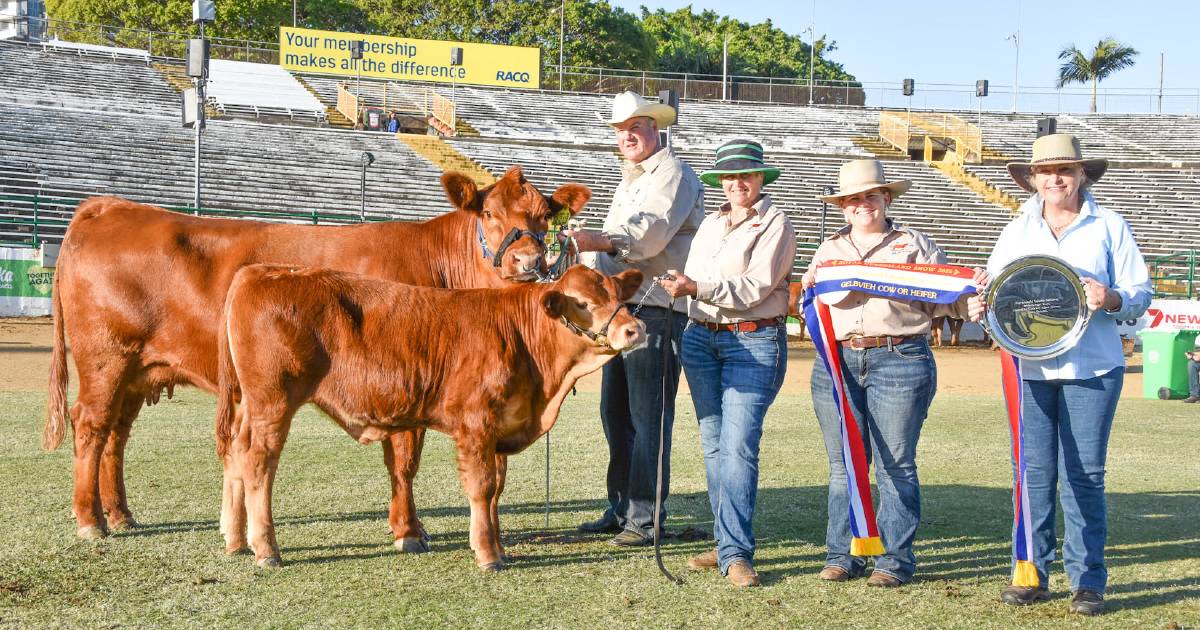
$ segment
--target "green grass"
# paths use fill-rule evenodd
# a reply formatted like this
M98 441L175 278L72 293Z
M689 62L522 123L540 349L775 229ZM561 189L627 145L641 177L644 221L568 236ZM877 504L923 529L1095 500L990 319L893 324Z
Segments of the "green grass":
M996 597L1007 581L1011 514L1008 438L997 399L939 396L924 431L919 460L925 512L918 538L919 579L894 592L868 588L863 581L830 585L815 578L823 559L826 463L808 396L781 396L766 421L756 530L764 588L737 592L715 573L686 574L685 559L712 543L672 541L664 547L666 564L687 582L672 586L657 572L651 550L617 550L600 537L576 536L575 524L599 514L606 454L593 394L570 398L553 436L553 486L549 530L543 524L543 442L512 459L501 515L505 544L513 560L508 571L488 576L476 571L466 538L467 510L457 479L450 441L431 435L416 488L421 514L434 539L432 554L402 556L393 551L384 517L388 492L379 446L360 447L311 409L298 416L283 458L274 500L285 567L275 571L256 570L249 556L225 557L217 527L221 478L211 439L212 397L191 391L143 412L130 443L127 471L131 506L144 527L94 544L76 540L70 510L70 446L49 454L37 450L45 393L0 393L0 519L7 526L0 545L0 626L168 626L655 627L1070 627L1200 627L1200 468L1197 464L1199 410L1178 403L1122 401L1110 447L1108 482L1110 505L1108 616L1093 621L1069 615L1061 564L1052 578L1053 602L1025 609L1006 607ZM670 529L711 529L691 401L681 397L675 439Z

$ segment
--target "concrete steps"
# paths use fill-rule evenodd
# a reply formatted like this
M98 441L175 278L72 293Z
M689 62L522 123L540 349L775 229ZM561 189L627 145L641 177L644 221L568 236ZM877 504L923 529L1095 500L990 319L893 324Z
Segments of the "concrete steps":
M905 160L910 159L908 155L890 144L877 137L862 136L860 137L851 138L851 142L857 146L866 150L873 154L880 159L895 160Z
M443 171L457 171L468 175L480 188L494 183L498 178L481 165L445 142L439 136L408 134L397 134L397 138L406 144L420 155Z
M334 107L325 102L320 93L310 86L304 79L304 78L293 73L294 79L325 106L326 121L330 127L345 129L353 129L354 123L340 112Z

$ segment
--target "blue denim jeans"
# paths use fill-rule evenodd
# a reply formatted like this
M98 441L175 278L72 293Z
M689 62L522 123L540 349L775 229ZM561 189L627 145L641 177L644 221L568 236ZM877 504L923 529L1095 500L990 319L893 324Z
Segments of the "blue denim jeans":
M753 332L712 331L705 327L692 324L684 332L680 356L689 385L698 420L720 569L723 574L735 559L752 560L756 546L751 526L755 508L759 468L759 449L764 417L782 384L786 370L786 329L782 326L769 326Z
M1192 397L1200 397L1200 361L1194 361L1190 360L1187 362L1188 370L1189 395Z
M864 437L867 458L874 466L879 498L876 511L877 523L886 554L876 559L874 569L907 582L911 580L917 568L912 548L921 513L920 492L916 461L916 450L921 429L936 390L937 379L936 366L925 338L918 338L893 346L860 350L841 348L843 371L847 394L860 431ZM842 456L840 419L833 398L830 378L818 359L813 369L811 385L813 403L824 440L830 467L829 485L826 566L839 566L856 576L864 573L866 559L849 555L851 538L847 478Z
M677 357L680 339L687 317L677 312L672 315L672 331L667 331L667 308L644 307L638 317L645 324L647 343L641 347L621 353L603 367L600 414L609 450L607 485L609 505L605 516L614 518L621 527L652 538L660 429L660 415L664 413L663 390L665 372L669 387L663 428L664 462L662 524L666 521L666 500L669 493L671 438L675 411L674 404L680 372ZM670 343L670 367L663 366L663 343Z
M1087 379L1046 381L1023 380L1023 437L1033 545L1032 558L1042 586L1048 586L1048 570L1055 557L1055 493L1057 488L1063 511L1065 530L1063 549L1064 563L1072 591L1081 588L1103 593L1108 579L1103 556L1107 531L1107 517L1104 483L1107 446L1113 419L1123 383L1124 368L1117 368L1103 375Z

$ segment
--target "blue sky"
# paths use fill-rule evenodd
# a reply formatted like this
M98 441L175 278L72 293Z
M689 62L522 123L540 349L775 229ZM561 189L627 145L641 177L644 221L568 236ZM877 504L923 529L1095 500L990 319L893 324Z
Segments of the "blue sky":
M862 81L897 83L907 76L916 79L919 98L933 92L933 83L973 84L976 79L989 79L994 95L982 103L985 109L1008 109L1011 105L1015 46L1004 38L1017 30L1019 4L1020 52L1019 75L1023 110L1035 105L1049 109L1050 95L1024 94L1025 87L1053 88L1058 65L1057 52L1069 42L1089 51L1101 37L1112 36L1140 51L1136 65L1112 76L1100 87L1146 89L1137 96L1110 95L1109 111L1147 111L1151 105L1149 92L1158 89L1160 53L1165 53L1164 88L1189 88L1187 95L1168 96L1164 109L1197 111L1196 89L1200 88L1200 2L1143 0L1139 2L1096 0L1018 1L915 0L908 2L869 0L815 0L816 34L826 34L839 45L830 56ZM778 27L791 34L801 34L813 19L813 0L720 1L704 0L612 0L614 4L635 12L642 6L671 10L691 5L695 11L709 9L754 24L769 19Z

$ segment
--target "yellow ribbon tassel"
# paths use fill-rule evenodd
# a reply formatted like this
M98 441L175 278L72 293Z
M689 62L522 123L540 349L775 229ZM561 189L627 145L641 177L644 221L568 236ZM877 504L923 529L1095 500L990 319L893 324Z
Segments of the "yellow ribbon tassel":
M1013 578L1013 585L1020 587L1035 587L1039 586L1039 580L1035 566L1032 562L1028 561L1018 560L1014 569Z
M883 555L885 551L884 547L879 537L868 537L866 538L852 538L850 550L850 555L862 557Z

